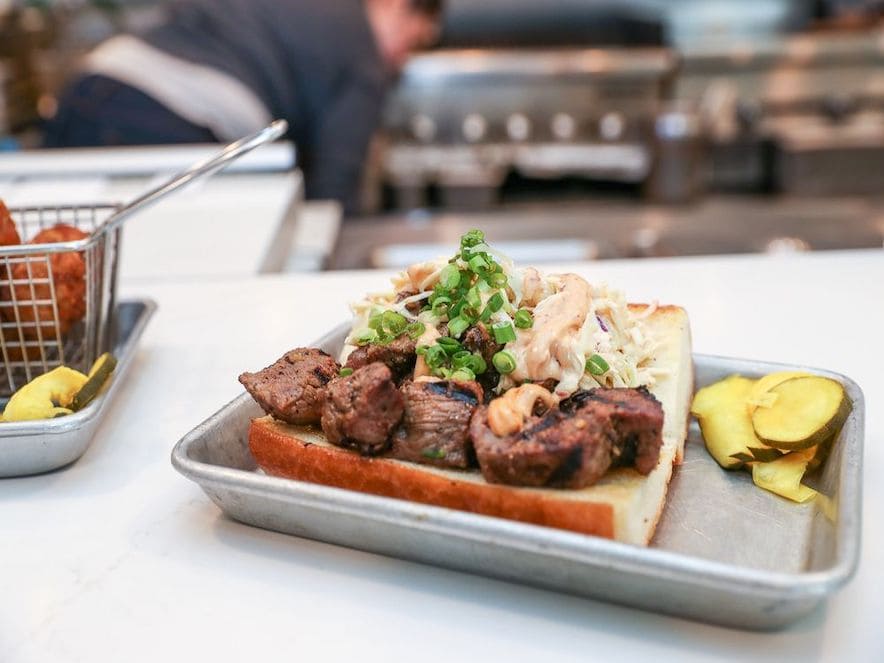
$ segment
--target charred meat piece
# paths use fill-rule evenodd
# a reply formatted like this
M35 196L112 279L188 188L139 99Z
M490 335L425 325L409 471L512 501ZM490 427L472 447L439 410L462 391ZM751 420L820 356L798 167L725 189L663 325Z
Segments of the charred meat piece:
M308 348L298 348L289 352L270 366L256 373L243 373L239 378L240 382L264 410L275 418L288 423L297 424L319 423L327 384L338 375L340 365L330 356L321 350Z
M351 375L338 378L329 383L322 411L321 424L328 441L338 446L355 449L363 455L376 455L388 449L390 435L402 419L404 408L402 396L394 383L390 369L382 363L373 363L354 371Z
M383 363L391 370L394 380L398 383L413 372L416 360L416 342L406 334L402 334L391 342L387 344L370 344L356 348L349 356L345 366L355 370L376 362Z
M405 305L405 309L414 315L418 314L425 303L425 300L416 300L418 301L413 301ZM419 294L417 291L408 289L397 292L396 296L396 303L400 303L408 298L413 297Z
M484 324L478 323L467 330L464 335L463 344L470 351L479 353L490 367L493 356L504 347L496 342Z
M560 404L561 409L566 412L590 408L609 417L617 434L617 442L613 450L612 464L616 467L623 466L634 466L636 470L643 474L648 474L657 466L662 440L662 431L664 416L662 405L644 386L637 389L605 389L601 388L578 392Z
M406 381L400 389L405 401L405 413L401 425L394 434L391 456L398 459L443 467L466 468L472 464L473 454L469 436L469 426L474 410L483 400L482 388L476 382L444 381Z
M642 474L648 474L657 466L662 440L663 410L659 402L645 388L635 389L597 389L590 391L579 391L542 415L530 417L519 432L504 436L496 436L488 423L488 407L483 407L474 414L470 428L471 437L483 475L490 482L529 486L545 486L577 489L591 485L598 481L610 467L633 467Z
M503 345L496 342L487 328L484 324L480 323L471 327L465 332L462 343L464 347L472 352L480 354L486 363L487 367L486 372L476 377L486 395L490 397L492 391L498 384L500 376L493 366L493 356L502 349Z
M556 407L541 416L530 417L520 432L502 437L495 435L488 424L488 406L482 406L473 416L470 427L471 437L483 476L488 482L514 485L578 489L596 483L609 468L616 435L609 419L590 413L566 414Z

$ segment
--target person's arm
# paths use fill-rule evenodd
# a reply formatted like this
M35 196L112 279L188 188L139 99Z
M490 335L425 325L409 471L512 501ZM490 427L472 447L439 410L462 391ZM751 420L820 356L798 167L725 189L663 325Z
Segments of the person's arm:
M309 160L305 175L307 196L314 199L325 198L340 200L348 214L357 211L359 187L365 159L370 141L380 119L385 89L368 81L351 78L341 86L329 105L322 109L315 135L307 156Z

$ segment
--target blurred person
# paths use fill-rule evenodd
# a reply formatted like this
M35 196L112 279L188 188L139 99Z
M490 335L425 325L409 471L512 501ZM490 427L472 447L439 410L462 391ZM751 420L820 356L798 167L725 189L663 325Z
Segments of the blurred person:
M86 59L78 77L61 94L57 113L47 126L45 147L81 147L183 143L227 142L257 130L278 117L289 121L289 138L297 144L299 165L304 169L307 197L338 199L349 213L356 209L360 176L370 139L379 121L385 93L411 53L435 41L443 0L179 0L168 7L163 22L137 35L119 35L98 46Z

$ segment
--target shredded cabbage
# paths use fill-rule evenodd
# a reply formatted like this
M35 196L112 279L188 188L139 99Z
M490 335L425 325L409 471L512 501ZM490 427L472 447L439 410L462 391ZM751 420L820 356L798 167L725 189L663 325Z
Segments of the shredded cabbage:
M559 315L571 315L572 321L555 320L556 333L546 338L538 327L516 330L517 338L504 346L515 356L517 369L510 376L502 376L497 390L501 392L525 382L557 381L556 394L564 397L580 388L652 386L662 372L652 366L657 344L641 322L657 309L656 302L638 313L629 310L624 294L604 283L588 284L589 295L584 303L581 293L579 306L564 309L552 307L552 299L561 295L566 282L579 286L579 293L586 291L586 282L576 275L544 274L531 267L516 268L508 257L489 249L507 277L504 293L511 311L522 307L534 311L553 310ZM413 265L392 278L393 291L371 294L351 305L355 317L345 352L353 350L353 340L368 327L369 318L376 313L391 310L401 314L411 321L417 320L435 326L447 321L437 318L427 310L417 315L407 310L408 305L426 300L431 294L449 260L440 259ZM586 361L595 355L600 356L609 368L601 375L595 375L585 369ZM495 291L483 288L481 294L483 306ZM493 315L491 321L510 319L502 309ZM540 348L530 340L541 338Z

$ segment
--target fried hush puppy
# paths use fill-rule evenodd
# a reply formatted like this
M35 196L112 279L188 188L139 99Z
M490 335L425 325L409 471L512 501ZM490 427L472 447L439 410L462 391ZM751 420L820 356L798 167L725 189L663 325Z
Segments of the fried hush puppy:
M4 202L0 199L0 246L11 246L21 244L21 240L9 211Z
M16 306L0 306L3 319L25 323L21 330L26 340L49 339L56 337L55 315L51 304L34 305L29 302L36 300L51 300L53 287L58 310L58 334L63 336L85 316L86 267L83 254L79 252L49 254L48 266L45 256L37 255L26 263L16 263L10 269L12 280L28 282L12 286L13 293L7 285L0 294L1 300L19 302ZM59 224L40 232L31 239L30 244L41 244L81 240L89 237L87 233L66 224ZM51 265L52 287L48 284Z

